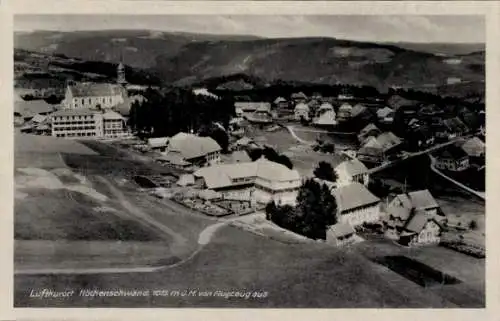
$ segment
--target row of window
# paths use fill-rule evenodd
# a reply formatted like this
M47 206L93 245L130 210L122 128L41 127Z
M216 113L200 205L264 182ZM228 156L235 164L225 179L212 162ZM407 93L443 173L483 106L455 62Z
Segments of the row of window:
M69 120L82 120L93 119L94 117L94 115L77 115L75 116L53 116L53 120L55 121L60 120L68 121Z
M68 121L64 121L66 122L56 122L52 124L57 125L76 125L89 124L93 124L96 122L94 121L72 121L74 122Z
M91 104L96 102L103 103L111 103L112 101L112 97L95 97L93 98L87 98L87 104ZM81 98L81 100L74 98L73 101L76 106L80 101L82 105L85 105L85 98Z
M85 130L95 130L96 127L94 126L85 126L83 127L54 127L53 130L56 131L73 131L80 130L78 131Z
M81 137L92 136L96 136L96 133L94 132L91 132L87 133L74 133L60 134L56 134L56 137Z
M293 192L298 190L299 189L298 187L294 188L289 188L285 189L275 190L269 188L258 184L256 184L255 187L270 194L277 194L289 192Z

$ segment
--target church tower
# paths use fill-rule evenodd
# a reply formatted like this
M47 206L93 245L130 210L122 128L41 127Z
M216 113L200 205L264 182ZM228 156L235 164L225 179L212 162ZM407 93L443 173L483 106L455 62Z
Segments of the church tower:
M125 67L122 62L120 62L117 68L117 83L123 86L125 86L127 83L125 75Z

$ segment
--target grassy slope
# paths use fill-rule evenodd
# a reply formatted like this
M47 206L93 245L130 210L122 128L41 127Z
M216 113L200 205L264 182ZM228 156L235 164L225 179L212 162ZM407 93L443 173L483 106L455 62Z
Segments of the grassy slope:
M40 277L22 276L15 277L15 305L56 306L118 306L137 307L141 306L190 307L335 307L353 308L361 307L454 307L453 303L432 292L426 290L381 266L375 264L355 253L347 254L329 247L319 245L287 245L266 239L229 227L220 231L214 241L192 260L178 267L161 272L148 274L57 276L44 276ZM265 299L228 299L213 297L166 297L144 298L130 297L110 298L98 297L91 299L76 296L66 300L30 300L23 289L44 287L63 288L136 289L178 289L267 291L270 295Z

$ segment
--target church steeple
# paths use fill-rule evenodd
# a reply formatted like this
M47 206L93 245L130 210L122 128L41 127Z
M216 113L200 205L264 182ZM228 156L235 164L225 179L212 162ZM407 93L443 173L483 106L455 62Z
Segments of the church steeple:
M126 85L127 81L126 82L125 71L125 67L122 62L123 60L122 54L120 54L120 62L117 68L117 83L121 85Z

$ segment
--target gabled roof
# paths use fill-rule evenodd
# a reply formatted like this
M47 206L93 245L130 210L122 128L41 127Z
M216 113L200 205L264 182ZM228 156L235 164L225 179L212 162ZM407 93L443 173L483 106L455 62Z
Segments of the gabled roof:
M355 209L364 206L370 205L374 205L380 201L380 199L374 195L363 185L354 181L353 183L334 189L332 192L336 199L338 207L341 213L345 211Z
M402 143L400 138L396 136L391 132L384 132L377 137L377 140L382 147L386 150L391 148Z
M157 137L155 138L148 138L147 144L151 147L154 148L162 147L166 147L170 138L168 137Z
M416 210L406 224L404 228L408 231L411 232L416 233L420 233L430 219L429 215L424 211L418 210Z
M328 110L322 114L316 119L314 120L314 124L319 125L334 125L337 123L335 119L335 112L332 110Z
M266 102L236 102L234 103L235 109L240 109L243 111L248 111L265 110L270 111L271 107L270 103Z
M414 208L418 210L423 209L437 208L439 206L437 202L429 191L430 190L424 189L426 190L422 190L410 192L409 191L408 195Z
M361 104L356 104L351 110L351 116L354 117L355 117L359 115L367 110L367 108Z
M332 235L334 238L338 238L346 236L353 234L355 234L355 230L354 229L350 224L344 223L337 223L337 224L330 226L328 230L327 229L327 233Z
M339 107L339 111L351 111L353 107L352 106L352 105L348 103L344 103Z
M288 101L284 98L282 97L278 97L274 100L274 104L277 104L282 102L286 102Z
M465 141L461 146L462 149L470 156L476 155L479 153L484 153L485 149L485 144L481 139L477 137L473 137Z
M34 123L40 123L44 122L47 118L48 117L43 115L37 114L30 120Z
M34 100L26 101L22 100L16 100L14 104L14 110L19 113L23 116L32 116L36 114L53 112L55 109L53 105L49 104L43 100Z
M464 158L464 157L468 157L468 155L465 151L465 150L455 145L451 145L447 147L440 150L436 153L436 157L442 159L451 159L456 160Z
M366 136L366 134L370 133L372 131L379 131L377 132L381 133L381 131L377 126L372 123L370 123L362 129L361 130L358 135L358 137L362 137Z
M463 132L468 131L468 127L457 117L452 117L454 118L450 118L443 120L443 124L447 130L451 131L452 132Z
M291 96L292 99L307 99L307 96L302 92L298 92L300 93L293 93Z
M291 170L284 165L272 162L263 157L253 162L246 162L230 164L222 164L205 167L198 170L194 173L195 177L203 177L208 188L220 188L230 186L232 185L232 179L248 177L258 177L265 180L274 181L300 181L300 174L295 170Z
M294 111L298 111L300 110L305 111L309 111L310 109L308 105L304 103L300 103L295 106Z
M118 113L114 111L110 110L106 110L103 115L103 118L106 120L124 120L124 117Z
M385 118L387 116L394 110L387 106L384 106L386 107L377 110L377 117L381 118Z
M106 83L80 83L73 85L69 85L68 87L74 97L101 97L121 95L123 93L121 88L118 85Z
M180 153L185 160L187 160L203 156L210 153L222 150L220 146L216 141L209 137L201 137L191 134L181 132L170 138L168 146L168 152L174 151Z
M353 176L362 174L367 172L368 168L361 162L357 159L351 159L353 160L348 160L343 162L336 167L335 168L336 171L343 171L347 173L348 175Z
M329 110L333 111L334 110L333 106L329 103L327 102L325 102L321 104L319 108L320 111L325 110Z

